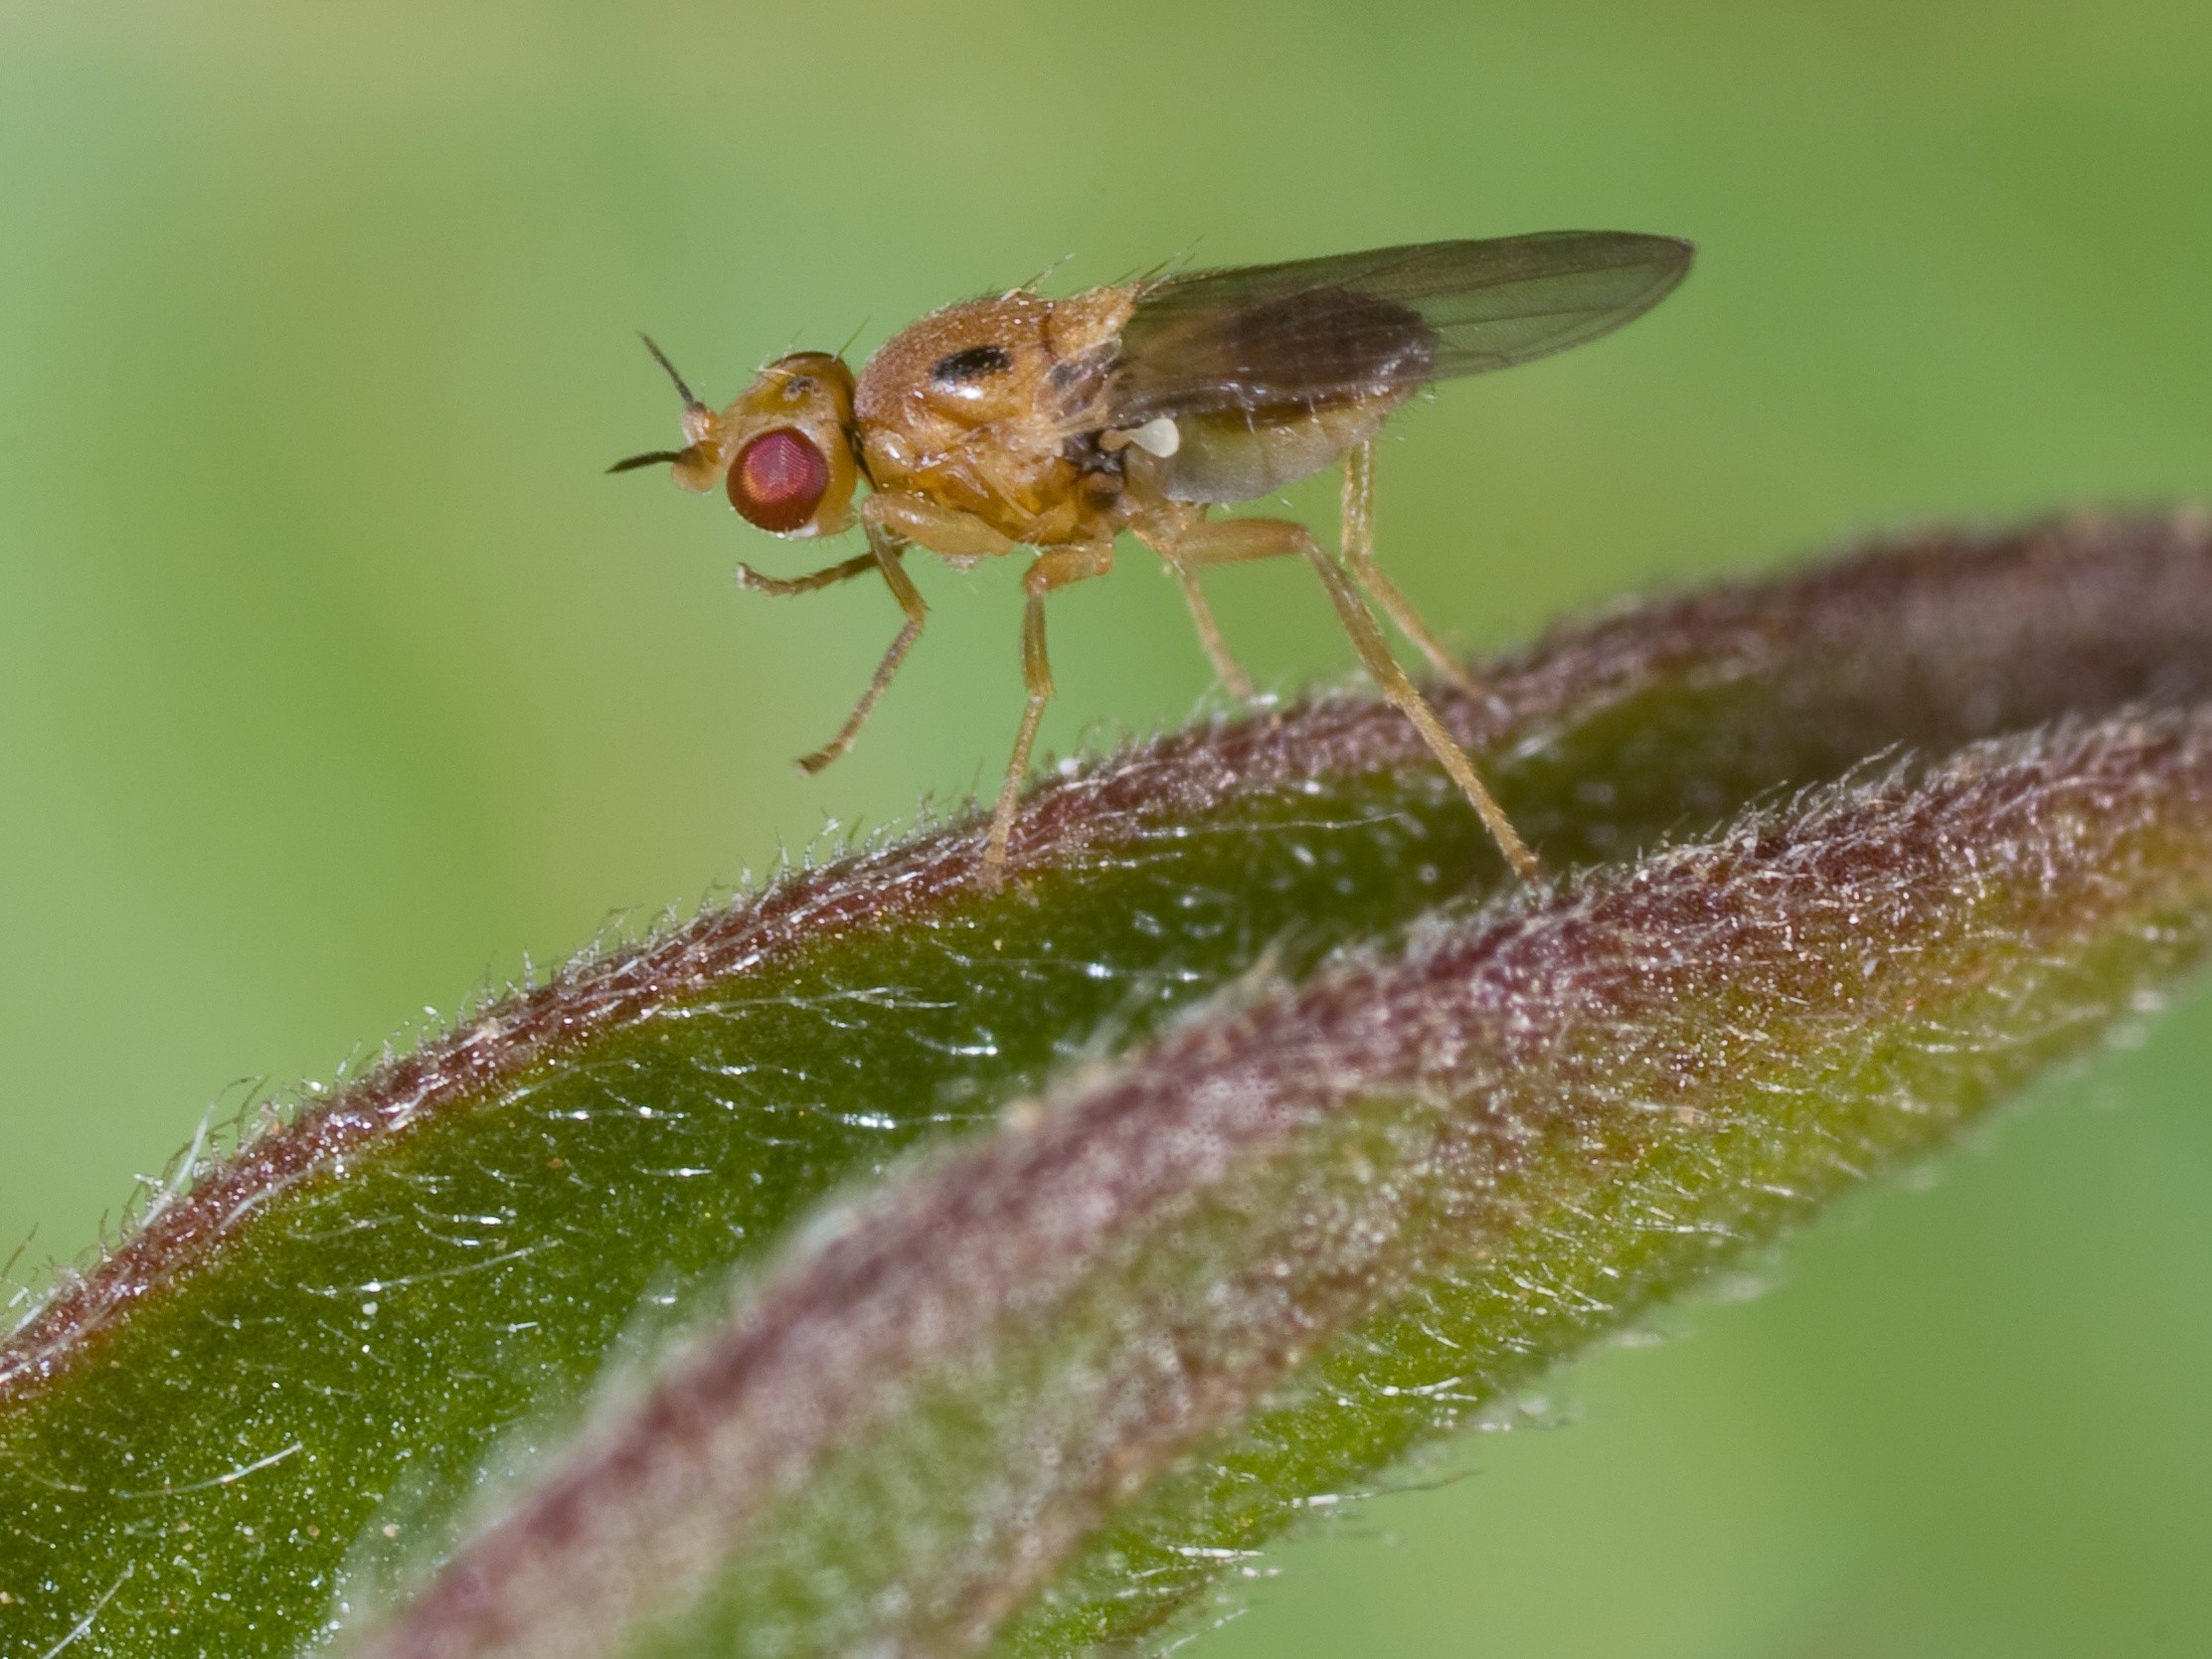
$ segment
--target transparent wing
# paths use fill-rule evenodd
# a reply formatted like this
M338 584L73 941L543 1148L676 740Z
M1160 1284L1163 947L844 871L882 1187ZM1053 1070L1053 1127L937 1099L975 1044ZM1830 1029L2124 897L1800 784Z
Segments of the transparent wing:
M1436 380L1507 367L1594 339L1636 317L1662 299L1687 273L1694 249L1676 239L1612 232L1560 232L1504 239L1417 245L1272 265L1186 273L1164 279L1145 291L1125 328L1111 401L1115 425L1223 412L1292 411L1345 401L1405 395Z

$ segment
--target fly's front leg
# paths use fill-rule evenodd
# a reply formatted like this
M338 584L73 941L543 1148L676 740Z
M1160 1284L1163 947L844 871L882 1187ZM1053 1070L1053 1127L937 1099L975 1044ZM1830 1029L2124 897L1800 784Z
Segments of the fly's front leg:
M873 550L836 565L795 579L777 579L766 576L742 563L736 569L734 575L737 584L742 588L774 596L789 596L836 584L876 570L879 566Z
M1028 696L1023 717L992 818L985 852L985 881L996 886L1004 866L1014 811L1041 716L1054 690L1047 650L1044 603L1053 589L1108 573L1112 563L1111 543L1106 543L1042 551L1024 578L1026 600L1021 641L1023 675Z
M1341 547L1344 560L1356 581L1374 597L1399 630L1444 677L1469 697L1482 698L1482 689L1451 652L1441 643L1396 585L1374 562L1374 443L1371 439L1354 447L1346 456L1342 495Z
M949 558L975 558L1005 555L1016 545L1010 538L975 516L912 492L896 490L870 495L859 510L865 526L886 532L901 542L915 544Z
M770 592L801 592L878 569L907 618L853 711L836 736L821 748L800 758L798 764L811 775L845 754L922 630L929 608L900 562L909 543L958 558L1009 552L1013 543L978 519L908 493L895 491L870 496L859 509L870 552L840 565L788 582L776 582L740 566L740 584Z
M798 759L799 766L809 774L816 773L846 752L922 630L928 606L901 564L904 549L900 542L871 521L864 524L871 551L833 570L858 574L872 567L880 572L905 615L905 621L850 716L833 739L821 748ZM837 578L825 571L822 585Z

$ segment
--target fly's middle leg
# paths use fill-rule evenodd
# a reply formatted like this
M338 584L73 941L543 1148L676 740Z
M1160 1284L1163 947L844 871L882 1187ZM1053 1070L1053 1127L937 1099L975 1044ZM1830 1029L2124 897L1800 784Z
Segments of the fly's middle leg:
M1053 589L1108 573L1113 560L1110 542L1042 551L1024 578L1026 600L1021 639L1022 664L1027 700L1016 742L994 810L986 844L985 880L995 887L1005 864L1013 817L1038 727L1054 689L1046 644L1045 599Z

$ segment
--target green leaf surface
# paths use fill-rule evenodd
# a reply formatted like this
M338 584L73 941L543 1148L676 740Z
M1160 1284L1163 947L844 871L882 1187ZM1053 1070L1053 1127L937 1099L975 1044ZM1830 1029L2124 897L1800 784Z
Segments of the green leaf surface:
M369 1654L374 1659L589 1654L963 1653L983 1647L1029 1601L1006 1646L1060 1654L1144 1631L1251 1544L1553 1360L1862 1178L1931 1145L2201 953L2212 928L2212 711L2115 721L1971 748L1924 777L1905 768L1752 816L1725 837L1597 874L1560 894L1433 919L1403 950L1357 953L1294 986L1197 1018L1100 1078L1076 1082L801 1238L734 1318L461 1559Z
M513 995L195 1167L105 1261L60 1288L0 1353L0 1652L254 1655L315 1647L436 1567L466 1530L520 1504L390 1637L393 1652L807 1651L961 1651L993 1638L1036 1653L1149 1629L1310 1501L1853 1179L1929 1143L2192 954L2204 906L2202 735L2179 710L2212 693L2212 536L2187 519L2080 521L2009 538L1931 536L1800 578L1655 605L1562 635L1492 673L1492 698L1441 705L1540 853L1582 884L1484 911L1502 872L1477 826L1389 709L1341 697L1188 731L1052 780L1025 807L1004 892L976 882L977 832L961 823L835 863ZM961 1192L1035 1219L1038 1189L975 1182L1123 1095L1182 1103L1228 1034L1346 998L1445 1018L1433 966L1635 907L1643 976L1684 975L1658 1019L1571 1028L1635 1034L1592 1094L1593 1050L1562 1040L1511 1070L1313 1062L1305 1116L1202 1192L1162 1187L1080 1251L1024 1246L1024 1280L970 1274L961 1349L867 1346L820 1278L871 1239L916 1274L954 1271L918 1218ZM700 1367L737 1340L786 1340L803 1324L822 1342L856 1407L834 1448L813 1453L742 1388L700 1432L789 1453L775 1499L724 1481L706 1522L593 1473L670 1332L693 1332ZM1198 1376L1235 1375L1171 1423L1133 1409L1092 1474L1026 1485L1038 1447L1101 1417L1131 1330ZM2070 719L2064 731L1770 813L1700 849L1745 804L1835 778L1897 745L1929 756ZM620 1539L535 1553L554 1576L514 1605L488 1563L565 1492ZM1267 1261L1290 1324L1254 1360L1253 1295L1222 1291L1223 1323L1178 1322L1201 1285L1239 1285ZM607 1571L634 1591L506 1636L437 1616L462 1605L541 1619ZM927 1141L989 1126L810 1229L793 1222ZM1456 1136L1507 1083L1527 1143L1508 1172L1492 1138ZM1495 1002L1464 1012L1461 1055L1492 1056L1521 1024L1482 1036ZM1572 977L1513 1007L1561 1020L1590 988ZM1380 1252L1360 1259L1298 1227L1331 1216ZM612 1399L580 1452L563 1449L596 1401ZM1227 988L1238 1007L1172 1021ZM1444 1370L1427 1329L1469 1357Z

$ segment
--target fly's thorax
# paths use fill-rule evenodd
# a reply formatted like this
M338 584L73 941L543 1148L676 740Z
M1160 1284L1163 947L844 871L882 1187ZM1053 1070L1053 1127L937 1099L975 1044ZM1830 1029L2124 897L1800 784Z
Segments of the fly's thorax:
M864 429L881 426L901 431L926 452L978 427L1017 417L1025 413L1047 365L1044 334L1051 303L1033 294L1019 292L955 305L934 313L890 339L864 366L855 395L856 415Z
M1059 301L1020 291L948 307L895 336L867 363L855 394L855 416L870 475L878 488L910 490L982 518L1020 541L1065 517L1071 502L1086 516L1099 489L1075 452L1105 420L1104 403L1133 291L1106 287Z
M1119 332L1134 305L1135 289L1108 286L1055 301L1023 289L943 308L896 335L873 356L862 372L855 396L856 414L864 426L882 424L908 428L917 436L927 427L953 434L986 426L1049 425L1059 436L1092 414L1117 353Z
M702 411L687 412L687 435L694 420L703 428L693 440L701 459L676 469L678 482L696 490L724 486L734 508L756 526L779 535L802 539L839 533L850 526L858 469L852 442L854 378L846 364L828 353L796 353L764 367L753 383L718 415Z

